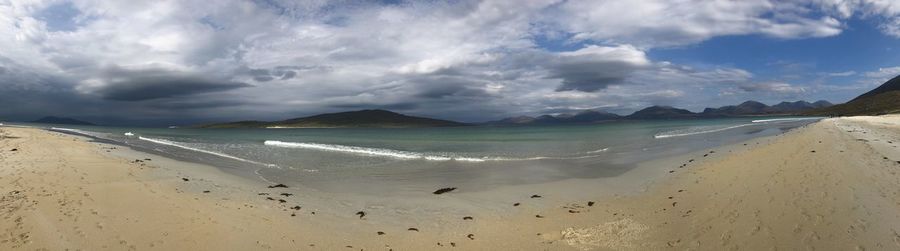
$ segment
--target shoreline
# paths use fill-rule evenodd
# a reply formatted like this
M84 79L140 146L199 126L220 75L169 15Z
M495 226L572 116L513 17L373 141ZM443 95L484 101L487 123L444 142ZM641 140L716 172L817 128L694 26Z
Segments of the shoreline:
M866 143L842 137L843 133L827 125L835 119L828 119L775 136L769 136L711 149L714 153L702 158L703 151L651 161L618 177L554 182L534 186L511 186L489 191L427 196L422 199L384 198L379 201L350 197L328 202L332 194L301 187L269 189L214 167L174 160L116 146L93 143L61 133L12 128L14 138L1 138L0 143L7 149L12 143L23 151L1 152L0 162L13 164L14 168L0 171L0 187L26 194L5 194L0 211L8 219L21 219L14 225L2 224L9 238L0 245L18 248L159 249L212 249L241 247L245 249L333 249L350 247L370 249L430 249L452 247L470 250L499 249L603 250L640 249L722 249L736 246L764 248L767 243L752 244L760 237L731 234L727 242L711 233L698 236L684 236L680 231L696 231L697 223L688 219L705 217L728 223L729 219L715 213L693 208L687 217L679 205L695 206L722 199L718 189L734 187L720 181L738 174L752 176L768 170L745 170L737 159L748 161L748 155L770 156L788 161L802 158L768 150L772 148L798 148L796 141L808 140L812 134L825 138L832 135L835 144L853 145L854 158L862 159L876 153L858 145ZM109 178L103 186L113 186L129 192L96 190L78 196L61 189L93 190L77 179L90 179L93 175ZM132 205L116 205L111 197L99 202L95 194L138 197L146 207L146 200L161 202L146 213L138 213L145 208ZM152 228L156 231L129 229L117 234L118 243L97 241L106 231L97 224L110 228ZM41 151L78 152L82 155L57 154L58 160L44 155L24 154L31 147L46 147ZM712 183L710 192L692 188L683 193L674 192L680 198L670 202L673 187L701 186ZM58 197L68 197L69 204L79 205L67 213L51 206ZM879 238L866 240L869 248L887 247L882 232ZM427 210L386 210L394 204L405 204L407 209L420 205ZM118 211L102 219L88 207ZM603 189L584 197L573 191L585 188ZM761 180L730 180L762 186L772 185ZM153 238L148 233L164 230L170 238ZM766 227L751 222L745 226L763 233ZM175 222L159 212L173 211L174 218L189 221ZM36 206L9 207L17 202L24 205L28 201L37 201ZM736 223L748 217L738 208ZM755 201L751 206L770 206L768 201ZM867 228L878 225L880 231L888 231L875 222L866 222ZM146 158L151 161L131 163L125 160ZM367 211L367 216L360 220L354 212ZM825 243L823 231L818 231L819 241ZM519 198L500 198L511 194L521 194ZM732 208L727 204L712 204L723 209ZM792 246L776 239L776 246ZM294 193L290 196L277 196L282 191ZM199 237L186 229L204 232ZM747 196L733 190L732 197ZM677 167L695 158L686 168ZM804 225L798 233L809 234ZM48 172L54 168L71 172ZM10 182L13 173L22 176ZM542 198L528 198L532 194L540 194ZM100 222L93 226L84 219ZM434 208L433 202L446 203ZM87 164L95 166L78 171ZM711 223L712 229L724 228ZM58 222L40 222L55 218ZM461 219L471 214L473 220ZM756 216L763 223L768 218ZM296 204L301 210L289 209ZM803 208L795 205L784 209Z

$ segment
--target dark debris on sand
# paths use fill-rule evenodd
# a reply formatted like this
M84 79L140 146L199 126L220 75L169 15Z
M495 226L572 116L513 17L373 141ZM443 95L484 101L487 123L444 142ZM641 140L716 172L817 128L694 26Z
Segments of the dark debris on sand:
M186 182L190 180L187 178L182 178L182 180Z
M534 194L536 195L533 195L529 198L542 198L542 196L538 195Z
M435 191L432 193L437 195L453 191L457 189L456 187L450 187L446 188L442 188Z
M358 215L360 219L361 219L366 216L366 213L362 211L360 211L355 214Z
M278 185L273 185L267 187L269 188L287 188L289 187L283 184L276 184Z
M470 216L467 216L463 217L463 220L474 220L474 218Z

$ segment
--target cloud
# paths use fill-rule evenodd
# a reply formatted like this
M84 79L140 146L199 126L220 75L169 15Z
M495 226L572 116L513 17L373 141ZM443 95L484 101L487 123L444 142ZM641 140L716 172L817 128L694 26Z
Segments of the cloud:
M590 40L632 44L643 48L677 46L697 43L718 36L759 34L772 37L788 39L833 36L841 33L842 25L840 21L830 16L820 16L808 15L812 12L804 5L788 1L709 1L701 0L679 1L654 0L638 1L603 1L576 0L562 2L550 11L546 23L572 34L573 40Z
M796 39L835 36L847 28L847 18L858 17L884 20L880 29L889 34L895 25L896 5L881 1L802 0L798 1L663 1L514 0L408 1L396 5L375 1L137 1L8 1L0 3L0 77L2 90L16 89L16 95L40 98L49 110L58 99L62 109L94 116L128 116L138 114L158 119L190 117L194 118L277 119L288 116L354 108L392 108L404 112L473 121L558 108L601 107L623 111L651 104L690 106L703 102L725 102L717 99L722 90L742 91L738 86L759 82L751 72L740 68L699 63L665 62L651 57L655 49L695 45L712 38L739 35L757 35L779 39Z
M845 71L843 72L834 72L826 73L825 75L832 77L846 77L855 75L858 73L855 71Z
M645 53L631 46L605 47L592 45L575 51L560 53L556 63L550 66L550 72L548 78L555 79L562 79L562 83L555 91L576 91L593 92L607 88L609 85L622 84L632 72L650 65Z
M97 95L107 100L124 101L137 101L175 97L192 95L196 94L223 91L246 87L250 87L251 85L243 83L220 80L192 73L155 68L143 69L126 69L118 67L109 67L102 74L100 78L89 79L81 82L76 89L85 94Z
M882 33L891 36L900 38L900 2L887 0L815 0L811 2L818 6L823 11L837 14L838 17L846 19L856 16L863 18L870 18L879 23L878 26Z
M808 91L803 87L799 87L783 82L763 82L759 83L756 83L740 85L739 88L744 91L749 92L760 92L778 94L795 94L802 93Z
M900 65L895 67L879 68L879 69L875 71L865 72L863 75L866 77L876 79L881 79L886 80L897 76L900 75Z

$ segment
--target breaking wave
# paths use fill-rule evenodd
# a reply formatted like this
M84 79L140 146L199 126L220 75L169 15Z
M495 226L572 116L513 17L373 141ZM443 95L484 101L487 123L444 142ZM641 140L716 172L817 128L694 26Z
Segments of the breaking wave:
M268 140L263 143L268 146L305 149L345 153L385 157L400 159L421 159L433 161L459 161L474 162L497 161L519 161L534 160L557 159L575 159L595 157L599 155L593 155L566 157L547 157L543 156L519 158L501 157L493 157L489 156L483 157L472 157L458 156L450 154L431 154L407 151L379 148L374 148L342 145L298 142L286 142L280 141ZM608 150L608 148L598 150L587 153L599 153Z
M658 139L662 138L666 138L686 136L701 134L719 132L732 129L753 125L755 124L742 124L738 125L721 127L723 126L711 126L693 127L685 129L666 132L655 135L654 138Z
M788 118L772 119L754 120L750 122L757 123L778 122L788 122L795 121L812 120L816 120L823 119L820 117L811 117L807 118Z
M161 139L148 138L140 136L139 135L138 139L158 144L171 146L192 151L204 153L226 158L232 159L248 163L260 165L270 167L280 168L279 166L272 164L263 163L234 156L222 153L191 147L175 142L167 140Z

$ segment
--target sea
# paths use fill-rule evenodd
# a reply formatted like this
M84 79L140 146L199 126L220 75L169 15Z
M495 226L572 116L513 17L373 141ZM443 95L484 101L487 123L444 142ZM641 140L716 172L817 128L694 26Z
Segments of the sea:
M742 117L733 118L674 120L623 121L582 125L527 126L485 126L422 128L313 128L291 129L221 129L153 128L25 124L15 125L37 127L58 132L87 136L96 141L126 146L136 150L186 161L211 165L230 173L263 182L302 186L331 193L354 193L376 195L401 195L405 193L417 193L443 186L464 187L469 191L490 189L505 186L545 183L569 179L589 179L622 175L642 162L737 143L755 138L774 135L818 121L819 117Z

